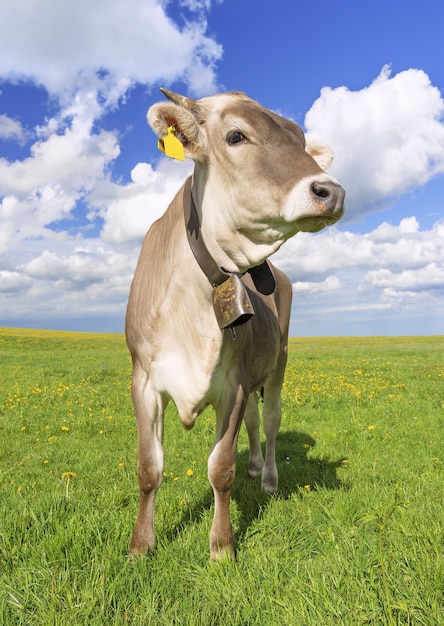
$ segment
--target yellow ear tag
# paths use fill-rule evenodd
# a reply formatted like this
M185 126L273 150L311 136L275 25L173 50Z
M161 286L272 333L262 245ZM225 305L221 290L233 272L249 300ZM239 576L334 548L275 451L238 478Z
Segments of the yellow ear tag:
M162 141L159 138L158 145L159 150L165 153L165 155L171 158L183 161L185 160L184 148L182 144L175 135L175 126L170 126L166 135Z

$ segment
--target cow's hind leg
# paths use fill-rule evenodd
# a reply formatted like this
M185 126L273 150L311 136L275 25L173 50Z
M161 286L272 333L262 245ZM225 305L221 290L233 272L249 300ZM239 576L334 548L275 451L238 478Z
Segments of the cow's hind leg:
M245 411L244 418L249 440L249 475L254 478L261 475L264 464L264 460L261 447L260 436L260 419L257 394L254 392L249 395Z
M235 475L237 444L239 431L245 407L246 395L240 385L234 395L227 393L220 403L216 408L217 423L216 428L216 441L208 460L208 477L213 488L215 505L213 521L210 533L210 546L211 558L216 561L225 558L234 559L234 538L230 518L230 503L231 491Z
M281 384L275 381L266 385L264 391L263 420L263 425L266 441L266 449L265 462L262 471L262 488L269 493L273 493L277 491L278 487L278 474L275 456L275 445L277 436L281 421L281 400L280 396L281 390Z
M130 548L130 555L144 554L148 551L153 551L155 544L154 517L155 499L156 493L161 483L163 471L163 415L167 400L152 389L148 375L137 360L134 364L132 382L132 395L138 430L138 470L139 492L140 499L138 516L133 533Z

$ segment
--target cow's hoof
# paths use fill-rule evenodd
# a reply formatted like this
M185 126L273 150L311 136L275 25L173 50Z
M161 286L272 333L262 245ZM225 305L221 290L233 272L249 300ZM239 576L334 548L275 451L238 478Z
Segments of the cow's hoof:
M227 546L225 547L211 552L211 562L218 562L216 563L225 562L235 562L235 555L234 551L231 547Z
M267 493L270 494L275 494L278 490L278 479L279 478L270 476L266 478L264 477L263 476L261 485L263 490Z
M258 477L261 476L262 470L262 468L254 468L250 467L248 471L248 475L253 479Z

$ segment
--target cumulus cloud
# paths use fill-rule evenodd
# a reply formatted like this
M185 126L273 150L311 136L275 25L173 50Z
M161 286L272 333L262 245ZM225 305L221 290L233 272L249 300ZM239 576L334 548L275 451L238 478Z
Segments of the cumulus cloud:
M350 319L366 311L381 312L386 316L397 316L401 310L414 310L426 312L442 311L444 303L444 223L438 222L430 229L422 230L415 216L401 219L398 225L384 223L369 233L363 234L332 229L313 234L300 233L285 244L273 258L274 262L288 274L293 284L294 298L300 320L315 320L317 316L331 319L341 314L341 324L348 315Z
M163 157L155 169L149 163L138 163L131 172L131 182L125 185L117 185L111 182L105 182L98 186L90 198L90 203L94 207L91 211L90 216L98 215L103 219L102 240L120 244L142 240L150 225L162 215L187 176L191 174L193 167L193 162L179 163Z
M293 291L296 293L300 293L304 292L315 293L335 290L341 288L341 282L337 276L331 275L320 281L297 281L293 283Z
M2 226L0 233L0 252L4 253L17 245L17 240L38 236L45 237L49 236L46 226L55 221L68 217L78 201L85 197L102 180L107 177L106 166L119 155L119 148L115 134L108 131L86 132L74 123L61 134L53 132L44 140L39 140L31 147L30 156L21 161L10 162L5 159L0 159L0 205L0 219Z
M195 12L194 18L182 29L167 16L163 3L158 0L128 0L124 2L117 0L78 0L74 2L61 2L57 0L41 0L38 4L20 1L0 3L0 76L7 80L32 80L43 86L52 94L64 99L79 91L89 90L93 86L112 101L124 93L132 81L151 85L160 79L168 83L180 78L189 83L191 92L200 95L203 88L207 92L215 89L214 65L222 54L221 46L206 34L205 10L209 8L209 2L187 1L188 8ZM206 79L204 85L194 71L195 66L206 67Z
M307 133L334 146L335 160L330 170L341 182L347 190L347 209L346 220L386 206L388 200L426 183L435 176L444 173L444 102L438 89L432 85L426 73L418 69L409 69L392 76L389 66L385 66L371 85L359 91L352 91L345 87L333 88L325 87L305 117Z
M24 290L28 289L32 282L30 278L16 271L0 271L0 292L5 294L10 293L17 293Z
M20 122L6 115L2 114L0 116L0 139L7 140L17 141L19 143L23 143L25 139L26 134Z

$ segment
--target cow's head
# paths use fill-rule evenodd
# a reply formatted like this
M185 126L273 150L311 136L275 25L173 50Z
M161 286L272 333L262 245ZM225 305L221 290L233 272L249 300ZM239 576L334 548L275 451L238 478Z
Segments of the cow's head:
M185 154L196 162L193 191L196 203L202 210L202 229L216 239L225 253L240 270L258 263L277 250L284 241L299 231L315 232L337 221L343 214L344 191L337 181L323 171L332 163L333 155L328 147L318 143L306 142L304 134L298 125L265 108L241 92L230 92L195 101L162 88L169 102L155 104L148 112L148 121L160 139L166 136L168 127L174 126L176 136L184 146Z

